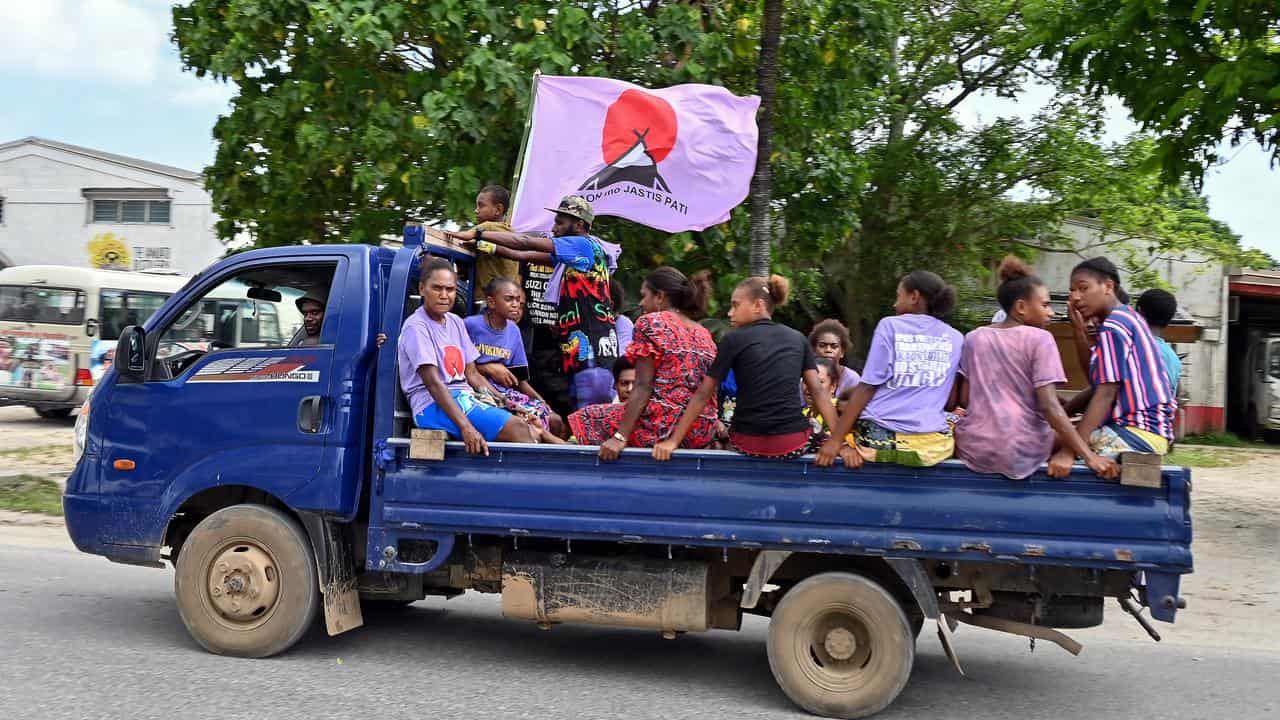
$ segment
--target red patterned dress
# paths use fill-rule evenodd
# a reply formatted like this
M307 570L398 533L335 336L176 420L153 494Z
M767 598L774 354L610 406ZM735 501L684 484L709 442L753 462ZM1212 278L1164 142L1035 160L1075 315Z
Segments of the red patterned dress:
M629 439L628 447L652 447L671 433L688 403L703 380L716 355L716 346L709 332L699 325L689 325L671 311L645 314L636 321L633 341L626 350L626 357L634 363L641 357L652 358L655 368L652 394ZM599 445L617 432L625 411L624 403L590 405L571 414L568 421L577 443L585 445ZM679 447L691 449L705 448L712 442L717 414L717 405L714 398L704 408Z

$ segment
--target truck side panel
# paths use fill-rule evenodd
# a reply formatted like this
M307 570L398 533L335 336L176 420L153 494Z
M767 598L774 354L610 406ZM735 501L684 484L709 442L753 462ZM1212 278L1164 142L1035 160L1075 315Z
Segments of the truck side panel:
M1186 572L1191 570L1188 472L1167 467L1162 489L1134 488L1100 480L1083 468L1063 482L1038 474L1022 482L975 474L953 461L928 470L870 464L857 471L815 468L809 461L767 461L724 452L687 452L668 463L655 463L642 451L628 451L619 462L603 468L592 447L493 445L490 457L469 457L454 443L442 463L404 460L403 452L382 479L372 524L438 533L476 533L609 539L625 542L672 543L949 558L994 559L1085 567Z

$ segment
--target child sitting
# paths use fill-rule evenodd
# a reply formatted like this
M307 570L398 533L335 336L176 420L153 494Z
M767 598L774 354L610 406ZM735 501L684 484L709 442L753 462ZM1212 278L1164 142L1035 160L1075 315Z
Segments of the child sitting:
M512 228L504 221L510 202L509 190L497 185L486 185L476 196L475 213L477 224L472 230L512 232ZM486 288L490 282L496 278L520 278L519 264L516 260L504 258L494 254L478 253L475 260L477 288Z
M1091 450L1104 457L1115 458L1126 452L1166 454L1172 441L1176 403L1162 364L1158 347L1145 321L1124 302L1118 270L1106 257L1097 257L1078 264L1072 271L1070 301L1085 319L1096 318L1100 321L1088 368L1091 388L1077 395L1065 408L1069 415L1084 409L1084 415L1077 427L1079 434L1087 439ZM1078 454L1068 446L1055 452L1050 462L1050 474L1066 475Z
M813 351L800 333L771 319L772 311L787 300L789 281L775 274L769 278L751 277L741 282L732 295L728 316L735 329L723 338L714 361L669 437L654 446L653 457L661 461L668 460L715 394L720 383L732 370L737 384L738 400L729 430L729 445L738 451L750 455L776 458L795 457L810 449L815 433L804 415L801 399L795 388L796 378L802 376L822 417L829 423L836 419L829 392L820 385Z
M1010 255L999 265L997 297L1006 317L1003 321L973 330L965 338L959 367L958 400L968 413L955 426L956 457L974 472L1001 474L1011 479L1022 479L1032 474L1054 451L1055 431L1060 445L1073 449L1098 475L1112 479L1119 473L1116 464L1093 453L1071 424L1056 395L1057 385L1067 380L1054 337L1045 329L1053 316L1049 293L1042 281L1019 259Z
M817 356L815 360L821 394L834 400L835 394L835 378L838 372L836 361L828 357ZM823 420L820 412L816 406L813 394L806 385L803 390L805 399L805 406L803 413L809 420L814 429L815 434L824 434L827 426Z
M952 456L954 440L946 412L960 356L963 336L940 319L949 314L955 303L955 290L937 275L927 271L913 271L899 281L894 308L896 315L881 320L874 333L866 365L848 406L817 456L816 465L826 467L839 455L849 467L859 467L862 461L889 462L913 466L932 466ZM852 429L856 443L846 447L846 436Z
M467 317L464 322L468 335L479 353L476 363L478 369L491 383L500 395L498 399L508 410L534 425L558 434L563 433L563 420L552 412L540 395L528 383L528 367L522 337L517 324L522 312L519 287L514 280L503 277L491 279L484 289L486 308L483 313Z

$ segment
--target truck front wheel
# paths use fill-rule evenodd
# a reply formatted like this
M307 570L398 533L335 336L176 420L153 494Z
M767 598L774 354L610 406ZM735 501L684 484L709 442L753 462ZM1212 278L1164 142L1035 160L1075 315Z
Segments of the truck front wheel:
M906 685L914 663L914 635L904 612L892 594L870 579L850 573L829 572L807 578L785 594L772 615L768 636L768 658L777 683L794 703L814 714L836 718L862 718L888 707Z
M297 642L314 621L321 601L315 559L305 532L297 522L279 510L261 505L239 505L221 509L200 522L185 540L176 564L175 591L179 613L190 634L204 649L217 654L245 657L265 657L284 651Z

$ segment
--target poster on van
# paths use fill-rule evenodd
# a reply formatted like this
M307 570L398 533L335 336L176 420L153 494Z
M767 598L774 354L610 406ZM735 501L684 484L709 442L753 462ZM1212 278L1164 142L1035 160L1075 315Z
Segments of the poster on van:
M71 357L69 337L65 335L11 329L0 331L0 385L38 390L59 390L68 386Z

